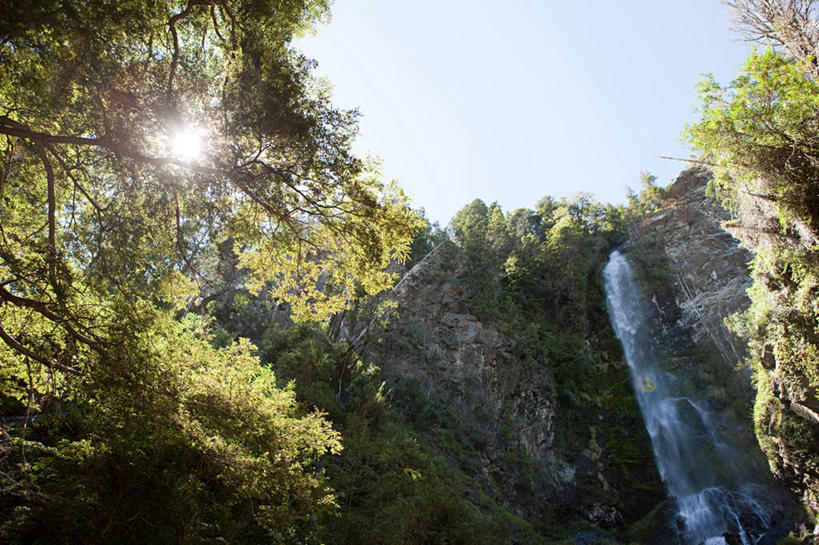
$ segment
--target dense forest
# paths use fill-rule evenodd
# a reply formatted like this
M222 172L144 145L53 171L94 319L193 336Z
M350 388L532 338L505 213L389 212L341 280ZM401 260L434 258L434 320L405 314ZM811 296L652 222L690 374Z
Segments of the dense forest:
M312 75L315 64L292 47L293 40L330 15L327 0L33 1L0 4L0 539L5 543L331 543L343 544L646 543L668 506L619 343L609 322L601 273L610 253L666 205L666 190L645 173L625 205L605 204L582 192L572 199L545 197L532 207L508 211L478 199L464 206L445 227L430 222L395 183L384 183L376 162L353 154L358 113L335 108L326 84ZM731 319L730 327L747 347L744 365L753 371L755 435L777 478L801 498L804 512L794 516L808 530L819 512L819 289L818 38L814 3L802 0L730 0L741 31L760 46L730 85L708 79L701 84L700 120L685 130L698 158L716 174L708 190L732 212L727 228L753 252L751 307ZM645 286L668 281L659 240L642 259ZM737 400L732 407L741 419L750 409ZM473 363L485 374L462 370Z

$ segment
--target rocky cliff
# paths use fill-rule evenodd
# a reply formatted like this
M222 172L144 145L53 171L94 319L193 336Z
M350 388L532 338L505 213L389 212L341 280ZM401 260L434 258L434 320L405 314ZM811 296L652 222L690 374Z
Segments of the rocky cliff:
M730 218L728 212L706 194L706 187L712 176L705 167L696 167L684 171L669 188L660 211L646 219L638 228L633 230L631 240L642 250L646 249L646 238L662 249L670 275L670 292L664 293L672 299L664 301L672 310L674 321L665 319L675 330L689 334L692 342L698 344L709 344L716 348L726 363L734 364L742 357L743 349L724 323L726 318L747 308L750 302L746 293L752 282L748 270L752 254L738 245L738 241L722 228L722 223Z
M517 358L515 346L520 341L513 332L503 333L496 324L478 319L473 308L473 298L464 279L464 255L456 245L446 242L405 275L389 297L395 306L385 326L369 323L354 336L375 339L368 347L368 359L379 362L394 402L442 454L456 459L496 501L532 523L547 535L559 528L558 533L588 525L617 532L642 517L665 497L654 463L649 442L630 385L628 373L615 344L611 366L618 369L600 368L601 380L616 382L616 388L599 403L589 401L585 410L570 412L560 405L556 391L572 387L555 381L548 359L537 365ZM467 491L480 506L481 500L477 491ZM584 346L589 349L593 340L586 339Z
M678 368L690 380L696 381L705 397L722 404L728 418L743 421L752 407L753 393L749 369L736 370L745 355L744 343L726 326L726 319L748 308L750 301L746 293L752 282L748 268L752 256L722 226L731 217L713 198L706 195L707 184L712 178L711 172L702 166L684 170L668 189L659 210L631 229L627 249L641 279L645 291L649 293L656 309L658 322L664 332L663 338L657 340L668 354L668 365ZM750 428L746 426L745 434L750 436Z

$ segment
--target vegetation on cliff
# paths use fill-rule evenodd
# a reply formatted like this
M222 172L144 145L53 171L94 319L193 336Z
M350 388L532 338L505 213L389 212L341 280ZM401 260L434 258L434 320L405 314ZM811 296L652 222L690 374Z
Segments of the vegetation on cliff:
M819 320L819 164L816 153L819 148L819 97L815 6L809 1L756 2L751 0L726 2L735 8L742 32L770 49L750 55L741 74L729 86L722 86L709 77L701 86L701 120L687 129L691 141L717 173L711 188L736 218L725 225L754 252L752 302L748 311L732 320L733 327L748 341L757 394L754 416L757 436L776 474L801 495L814 516L819 512L819 401L819 339L817 327Z
M655 207L662 190L655 187L652 176L645 174L641 192L633 194L630 209L596 202L588 195L580 194L572 199L543 198L534 209L519 209L503 215L498 205L474 201L457 213L452 222L454 239L464 254L463 282L474 313L481 320L496 327L512 341L512 358L546 377L544 388L554 406L554 443L551 448L578 466L572 499L554 498L540 516L543 522L577 515L577 505L596 505L614 509L628 524L647 512L663 495L637 405L631 389L631 378L623 360L620 345L609 323L601 272L612 249L626 239L626 226L633 218ZM548 486L540 486L538 493L548 495ZM591 466L583 470L581 459Z
M558 413L570 419L582 414L582 407L597 406L609 393L610 377L607 370L619 353L619 346L608 324L600 272L611 248L626 238L624 209L595 202L587 195L580 195L571 201L543 198L534 210L520 209L505 216L496 203L488 207L481 201L474 201L457 213L452 222L455 242L463 249L465 261L464 281L472 303L472 310L479 319L495 324L513 338L516 359L538 367L551 375L552 394L559 402Z

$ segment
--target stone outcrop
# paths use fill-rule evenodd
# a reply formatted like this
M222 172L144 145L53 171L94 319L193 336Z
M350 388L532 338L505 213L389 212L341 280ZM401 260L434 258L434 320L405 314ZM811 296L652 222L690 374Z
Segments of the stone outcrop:
M722 228L722 222L730 219L728 212L706 194L706 188L713 175L705 167L695 167L684 171L669 188L660 210L648 218L632 234L632 242L638 246L645 245L644 239L650 237L663 251L670 274L671 301L665 301L675 321L666 325L681 333L689 334L692 341L697 344L709 343L717 349L726 363L733 366L743 357L743 347L725 325L724 319L746 309L750 302L746 293L752 282L747 266L752 258L750 252L739 246L738 241ZM672 316L665 316L667 323Z
M547 373L533 369L527 369L513 360L511 342L491 325L480 322L470 311L469 297L457 283L457 270L451 277L442 275L442 268L454 264L451 255L449 265L442 265L443 252L439 252L409 272L395 290L393 296L400 305L394 326L409 339L414 350L394 351L383 364L387 376L416 379L426 394L444 400L460 421L466 423L474 421L486 444L483 454L484 473L488 481L498 494L508 485L508 480L499 464L506 446L498 440L503 434L512 435L539 466L549 467L549 472L543 472L553 489L562 490L571 486L574 478L574 468L553 456L555 407L547 394L549 390Z

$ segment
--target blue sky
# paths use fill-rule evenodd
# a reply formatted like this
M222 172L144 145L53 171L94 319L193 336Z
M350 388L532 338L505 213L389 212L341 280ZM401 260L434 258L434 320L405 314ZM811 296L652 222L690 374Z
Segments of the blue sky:
M499 202L505 211L532 206L545 195L570 197L580 191L590 192L603 202L624 202L627 186L638 187L640 171L651 171L663 185L674 179L684 164L660 159L659 155L689 156L679 137L685 123L695 120L696 86L703 73L713 73L721 82L731 81L750 49L731 30L730 13L716 0L592 0L585 2L542 0L335 0L331 22L297 43L297 47L319 62L316 74L331 81L335 104L362 112L357 150L380 157L386 177L396 179L430 218L446 224L458 209L475 198Z

